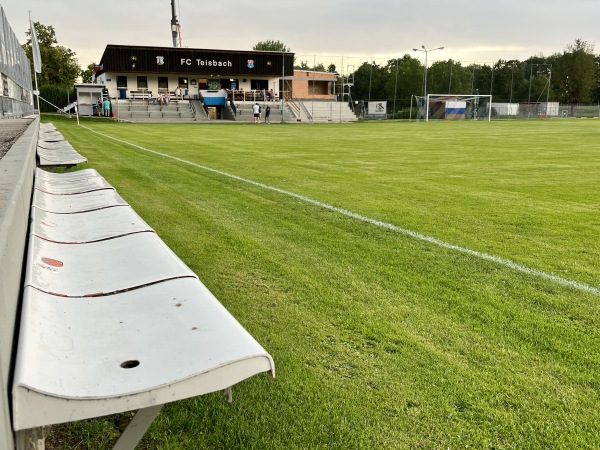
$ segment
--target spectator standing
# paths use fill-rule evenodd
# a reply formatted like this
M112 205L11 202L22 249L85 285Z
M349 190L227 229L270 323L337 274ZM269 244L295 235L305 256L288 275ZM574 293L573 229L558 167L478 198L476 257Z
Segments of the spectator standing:
M260 123L260 106L258 102L253 105L254 123Z
M104 116L106 117L110 117L111 104L109 99L107 98L106 98L103 103Z

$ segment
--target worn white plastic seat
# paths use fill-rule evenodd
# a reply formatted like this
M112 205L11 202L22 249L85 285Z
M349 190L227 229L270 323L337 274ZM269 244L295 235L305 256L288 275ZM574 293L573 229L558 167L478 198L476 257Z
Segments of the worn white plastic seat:
M114 189L103 177L91 177L78 180L56 180L50 181L42 179L35 179L34 188L50 194L61 195L65 195L89 192L97 190L108 189Z
M86 169L75 171L76 172L60 173L48 172L44 170L37 168L35 173L35 177L36 183L38 180L51 181L77 181L94 177L102 177L95 169Z
M224 389L260 372L271 371L274 375L274 365L271 357L195 277L160 283L147 287L106 297L75 299L49 295L30 287L25 288L21 320L21 328L13 387L13 427L18 430L89 418L148 407Z
M172 251L155 233L138 233L107 240L80 244L65 244L47 241L35 235L31 235L29 240L28 261L25 279L25 286L31 286L48 293L69 297L99 296L141 287L169 279L188 277L198 278Z
M43 210L58 213L76 213L117 206L126 206L129 204L113 189L107 189L71 195L54 195L35 189L32 204L33 206Z
M59 132L55 130L53 131L40 131L38 139L38 142L42 141L49 142L56 142L65 141L65 139L63 135Z
M31 208L31 224L30 233L49 241L64 243L81 243L92 242L142 232L153 232L152 228L129 206L119 206L117 207L107 208L76 214L59 214L41 210L35 207Z
M37 145L38 149L40 148L50 150L66 150L75 151L75 150L68 141L43 141L39 140Z
M40 131L43 131L56 130L56 127L50 122L46 122L44 123L40 123L39 126Z
M38 147L37 152L40 166L70 166L82 163L87 162L87 159L75 151L63 150L48 150Z
M44 167L65 167L70 168L82 163L87 162L87 158L78 153L58 130L47 127L40 128L38 135L37 148L38 165Z

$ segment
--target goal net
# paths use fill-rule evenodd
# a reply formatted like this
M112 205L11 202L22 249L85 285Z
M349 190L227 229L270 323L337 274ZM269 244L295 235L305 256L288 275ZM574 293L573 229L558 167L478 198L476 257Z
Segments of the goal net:
M417 98L417 119L426 121L433 120L491 120L492 107L491 109L492 95L471 95L449 94L429 94L425 97L421 96Z

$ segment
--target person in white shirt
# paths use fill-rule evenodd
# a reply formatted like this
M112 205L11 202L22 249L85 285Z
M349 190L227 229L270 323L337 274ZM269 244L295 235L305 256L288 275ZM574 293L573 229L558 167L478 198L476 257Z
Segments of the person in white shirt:
M260 123L260 105L257 103L254 105L253 106L254 122L256 123Z

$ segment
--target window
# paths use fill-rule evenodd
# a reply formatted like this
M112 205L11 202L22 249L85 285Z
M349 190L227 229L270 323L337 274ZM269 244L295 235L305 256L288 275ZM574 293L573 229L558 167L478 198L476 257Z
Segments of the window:
M137 79L137 86L138 90L141 90L148 89L148 85L147 78L146 76L138 76Z
M254 90L267 90L268 88L268 80L251 80L251 89Z
M221 89L221 85L220 80L216 79L209 79L208 82L208 90L212 90L216 91Z
M117 89L127 89L127 76L117 76Z
M166 92L169 90L168 83L168 77L158 77L158 91L161 92Z

